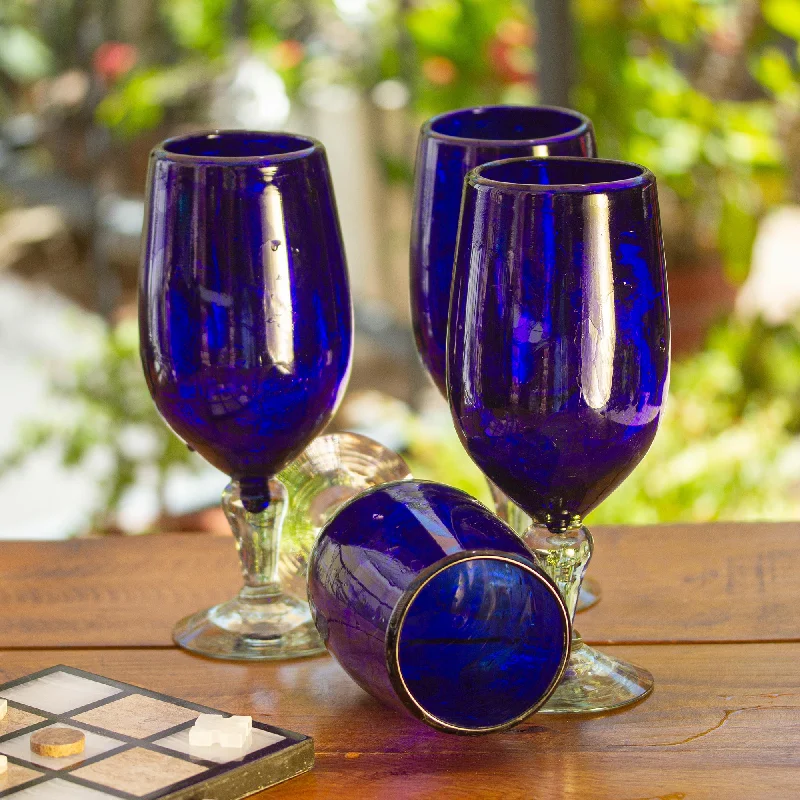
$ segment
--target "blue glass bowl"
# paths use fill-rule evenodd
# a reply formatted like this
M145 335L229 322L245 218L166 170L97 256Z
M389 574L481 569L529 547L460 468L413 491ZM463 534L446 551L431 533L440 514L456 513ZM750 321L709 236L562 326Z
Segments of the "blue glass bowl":
M486 164L471 172L466 182L450 309L448 387L450 404L456 429L464 446L481 470L534 520L556 530L575 526L621 484L646 454L657 432L667 394L670 350L667 282L655 178L645 167L607 159L550 158L511 159Z
M161 415L177 435L217 468L239 482L247 510L260 511L266 503L266 481L294 460L330 421L344 393L349 374L352 346L352 313L347 270L325 148L314 139L293 134L250 131L214 131L169 139L151 153L146 227L139 293L141 356L148 387Z
M315 623L329 651L359 685L385 704L406 712L439 730L462 734L478 734L506 729L525 719L549 697L565 669L570 639L569 615L554 582L532 562L531 555L512 530L477 501L457 489L431 482L413 480L389 483L367 491L350 501L326 524L311 554L309 569L309 599Z

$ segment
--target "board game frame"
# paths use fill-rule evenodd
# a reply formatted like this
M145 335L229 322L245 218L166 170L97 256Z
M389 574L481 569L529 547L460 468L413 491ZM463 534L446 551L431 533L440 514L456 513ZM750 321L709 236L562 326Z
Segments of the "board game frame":
M77 716L133 695L148 697L201 714L232 715L223 711L65 665L56 665L0 685L0 694L37 679L61 672L96 682L117 689L117 693L59 714L49 712L8 698L8 706L45 719L0 736L0 753L3 743L54 724L71 725L104 736L120 740L120 746L88 758L76 764L55 769L8 754L8 764L15 764L44 774L19 785L0 790L0 798L10 798L22 791L57 778L124 800L200 800L213 796L214 800L237 800L286 780L312 768L314 761L313 739L305 735L255 721L252 727L284 738L232 762L216 762L154 744L160 740L193 727L194 719L166 728L148 736L137 738L79 720L73 720ZM207 768L204 772L146 794L133 794L80 777L73 772L134 748L140 748Z

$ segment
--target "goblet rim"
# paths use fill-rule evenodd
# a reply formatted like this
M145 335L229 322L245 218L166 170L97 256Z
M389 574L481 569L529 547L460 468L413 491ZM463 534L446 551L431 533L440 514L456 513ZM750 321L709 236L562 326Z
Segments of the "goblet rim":
M605 193L625 190L655 183L657 179L649 168L634 162L612 159L587 158L571 156L550 156L546 157L525 156L494 160L478 166L469 172L466 179L470 185L533 194L555 194L567 193L590 194ZM541 184L504 181L486 177L483 173L487 170L511 163L550 164L555 163L579 163L593 169L599 166L610 166L629 167L638 170L638 174L625 178L614 180L591 180L581 183L561 183Z
M444 557L421 572L406 589L390 615L386 638L386 659L390 680L401 702L414 716L434 728L451 734L470 735L479 735L507 730L522 722L545 703L559 684L567 667L571 648L571 637L572 625L566 605L554 581L532 560L516 554L494 549L481 549L454 553ZM564 621L562 654L557 670L539 699L513 718L493 725L466 727L443 719L431 713L408 686L401 667L400 648L403 627L409 612L418 596L429 583L442 573L463 562L489 560L504 562L527 572L543 584L554 599Z
M316 152L324 152L324 145L314 137L289 131L265 131L250 129L205 129L170 137L159 143L151 152L151 157L159 160L193 164L204 163L224 165L257 165L278 163L302 159ZM238 156L189 153L176 152L170 148L179 143L220 137L228 135L259 137L265 139L287 137L303 142L305 146L287 152L255 154Z
M474 146L504 147L544 145L568 140L589 132L593 126L589 117L574 109L553 105L497 104L486 105L454 109L431 117L422 124L421 130L422 136L454 144ZM503 110L519 110L554 112L574 118L576 122L575 127L563 132L546 136L513 138L471 137L445 133L435 130L434 126L446 119L465 112L477 114Z

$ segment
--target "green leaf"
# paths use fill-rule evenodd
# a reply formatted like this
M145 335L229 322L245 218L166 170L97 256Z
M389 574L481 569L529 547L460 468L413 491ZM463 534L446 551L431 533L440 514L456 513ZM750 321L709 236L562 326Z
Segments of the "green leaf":
M178 43L189 50L199 51L212 56L220 55L225 45L230 31L230 0L165 0L160 5L160 9L169 24Z
M736 283L741 283L747 276L751 263L752 251L757 229L757 219L751 210L743 208L727 196L724 196L720 221L719 236L719 243L728 276Z
M124 84L105 97L98 106L96 114L100 122L122 136L132 136L154 127L160 123L167 108L180 104L196 88L209 80L210 76L207 62L185 61L173 67L148 69L133 73ZM125 343L112 341L109 346L126 348Z
M785 97L798 93L798 82L786 53L777 48L772 47L765 50L755 61L752 68L753 75L768 91L778 97Z
M452 50L458 43L456 29L463 12L460 4L451 0L437 0L437 2L416 8L407 15L406 24L418 47L434 52L443 52Z
M800 40L800 0L764 0L762 9L764 17L769 24L778 31L796 40Z
M394 155L385 151L377 153L378 160L381 167L385 180L390 184L412 185L413 180L413 167L407 158Z

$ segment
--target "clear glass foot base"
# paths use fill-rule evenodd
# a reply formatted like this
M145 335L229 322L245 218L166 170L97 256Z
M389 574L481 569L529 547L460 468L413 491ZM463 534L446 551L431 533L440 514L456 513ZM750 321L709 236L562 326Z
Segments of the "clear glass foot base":
M547 714L580 713L593 713L606 712L633 704L648 696L653 688L653 677L648 671L605 654L585 644L578 634L574 634L570 658L562 680L552 695L538 712Z
M593 607L601 598L601 588L598 582L589 576L584 578L578 596L576 608L576 614Z
M326 651L313 623L308 605L300 599L279 593L267 598L260 598L256 603L238 598L190 616L178 622L173 631L173 639L182 648L208 657L235 660L262 660L285 659L316 655Z

